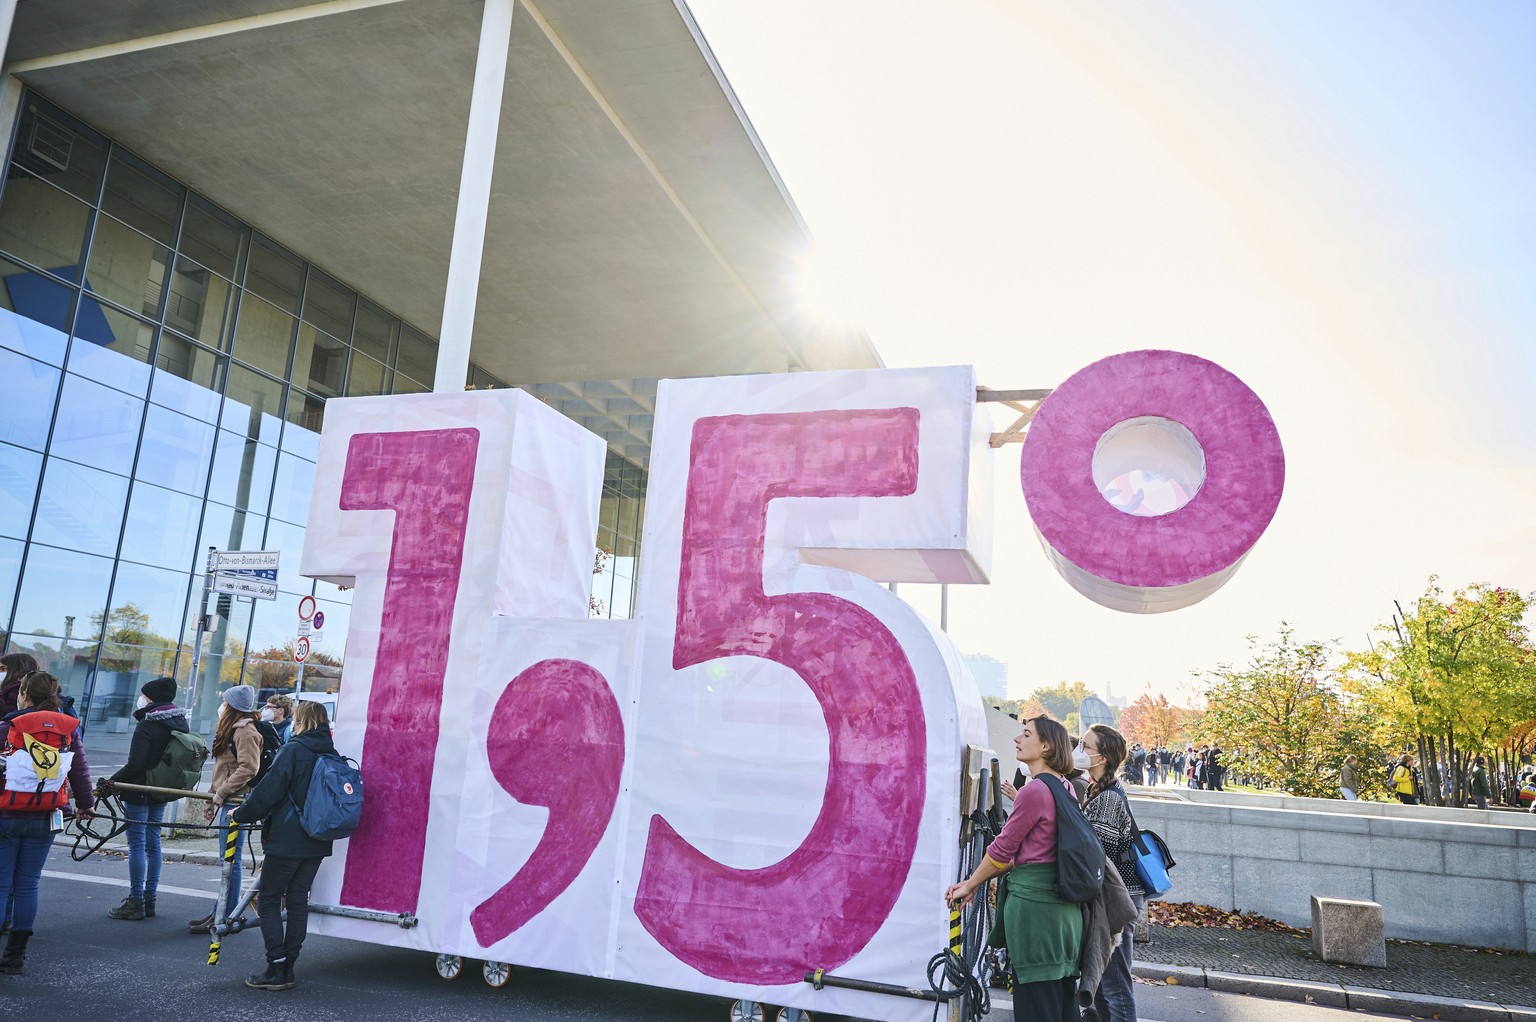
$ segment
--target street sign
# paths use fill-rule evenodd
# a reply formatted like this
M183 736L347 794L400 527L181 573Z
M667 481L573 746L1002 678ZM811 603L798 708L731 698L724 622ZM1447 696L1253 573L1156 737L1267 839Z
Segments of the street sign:
M250 576L231 574L215 574L212 592L256 599L273 600L277 599L277 582Z
M301 622L298 627L297 634L302 637L307 636L311 634L311 624L308 622Z
M221 573L239 573L260 570L270 571L275 579L279 567L280 551L216 551L214 568Z
M317 610L313 615L311 624L315 631L319 631L323 629L325 617L323 612Z
M301 622L308 622L316 613L316 602L313 596L307 595L301 598L298 605L298 615Z
M301 636L297 638L295 645L294 661L301 664L305 662L310 652L310 644L308 638Z

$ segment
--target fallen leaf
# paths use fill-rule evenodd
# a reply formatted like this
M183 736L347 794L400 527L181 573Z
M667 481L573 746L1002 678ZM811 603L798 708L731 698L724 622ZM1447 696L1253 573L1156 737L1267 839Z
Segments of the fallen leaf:
M1169 985L1179 985L1179 982L1177 978L1173 976L1168 976L1165 982Z

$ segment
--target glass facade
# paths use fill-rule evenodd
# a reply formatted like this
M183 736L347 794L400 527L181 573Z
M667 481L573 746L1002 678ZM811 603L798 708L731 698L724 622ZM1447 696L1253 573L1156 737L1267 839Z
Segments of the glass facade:
M207 548L282 551L277 601L211 598L193 722L209 727L222 689L236 683L291 690L301 679L292 658L298 598L313 594L327 621L301 676L306 690L336 689L341 682L351 594L297 573L325 403L329 397L431 391L438 345L430 336L186 188L37 95L25 93L0 196L0 374L10 382L0 423L0 648L30 653L60 681L90 725L126 732L140 684L159 674L174 674L187 694ZM598 545L609 553L594 576L594 600L606 615L627 616L632 603L645 472L610 453ZM472 365L469 384L493 388L501 382Z

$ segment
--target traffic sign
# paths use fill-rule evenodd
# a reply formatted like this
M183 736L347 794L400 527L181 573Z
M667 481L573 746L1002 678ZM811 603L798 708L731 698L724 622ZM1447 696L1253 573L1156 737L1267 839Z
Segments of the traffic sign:
M298 627L297 635L302 636L307 636L311 634L311 624L308 622L301 622Z
M310 652L310 644L308 638L301 636L297 638L295 645L294 662L302 664L306 660Z
M277 596L277 582L249 576L232 574L215 574L212 590L217 593L267 600L275 600Z
M279 567L280 551L215 551L215 569L222 573L244 572L254 570L267 570L272 572L274 576Z
M325 618L323 611L316 610L313 615L311 623L315 631L319 631L323 629Z
M308 622L316 613L316 602L313 596L307 595L301 598L298 605L298 613L299 619L303 622Z

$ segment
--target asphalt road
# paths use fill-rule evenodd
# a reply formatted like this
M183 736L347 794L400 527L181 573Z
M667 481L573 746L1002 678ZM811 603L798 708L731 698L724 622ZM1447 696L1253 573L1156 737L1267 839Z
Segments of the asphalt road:
M513 1018L520 1022L571 1022L601 1019L628 1022L729 1022L729 1003L723 999L528 969L515 969L504 989L487 987L472 962L455 983L438 978L430 955L323 937L310 938L297 970L301 985L289 992L252 991L243 986L244 975L263 966L259 934L251 931L226 938L219 966L206 966L208 939L187 935L184 922L209 908L218 880L217 867L169 862L163 869L157 918L140 923L108 920L104 912L126 895L126 865L121 858L97 856L75 864L63 843L56 845L43 876L41 912L24 976L0 976L0 1018L107 1017L124 1022L202 1017L228 1022L334 1022L472 1022ZM1342 1022L1383 1016L1192 989L1138 984L1139 1017L1152 1022ZM1008 1004L999 1003L988 1018L1014 1022Z

